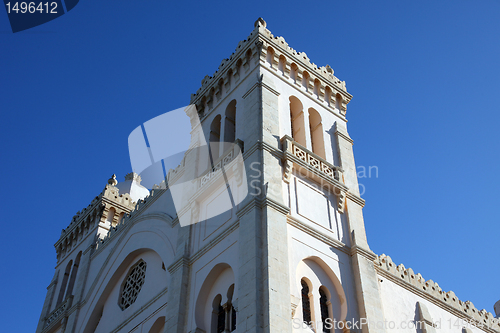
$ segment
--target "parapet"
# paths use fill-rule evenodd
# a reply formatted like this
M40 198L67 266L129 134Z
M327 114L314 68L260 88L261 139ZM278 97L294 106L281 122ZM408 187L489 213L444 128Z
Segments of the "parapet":
M492 313L488 312L484 309L480 310L476 309L472 302L459 300L453 291L444 292L437 283L431 280L425 280L420 273L415 274L411 268L407 268L402 264L396 266L390 257L383 254L374 259L375 266L378 272L381 273L397 284L408 286L409 285L417 289L411 288L413 292L425 297L432 301L441 307L461 318L467 318L477 323L477 327L486 327L496 332L500 332L500 320L496 318ZM500 306L500 301L495 304L496 307Z
M339 100L341 113L345 114L347 104L353 96L347 92L345 82L335 77L333 69L328 65L320 67L312 63L305 52L299 52L290 47L283 37L276 37L266 28L267 24L261 17L255 23L255 27L246 40L240 41L235 50L229 58L223 59L216 72L211 76L206 75L202 81L201 86L196 93L191 95L191 104L196 104L198 112L203 115L206 108L212 109L214 101L221 100L222 90L229 91L231 87L231 82L238 82L242 73L249 71L252 60L256 64L269 62L272 69L282 71L282 75L287 79L292 76L297 85L302 85L302 81L306 80L306 90L312 95L315 90L319 99L333 105Z
M116 186L118 183L114 174L108 181L108 183L100 194L94 198L88 206L75 214L67 228L62 230L60 238L54 245L57 255L58 262L66 256L73 249L80 244L83 239L87 237L88 233L107 218L111 207L116 214L110 224L119 223L121 213L126 214L133 210L136 204L130 194L122 191ZM130 173L127 177L133 177Z

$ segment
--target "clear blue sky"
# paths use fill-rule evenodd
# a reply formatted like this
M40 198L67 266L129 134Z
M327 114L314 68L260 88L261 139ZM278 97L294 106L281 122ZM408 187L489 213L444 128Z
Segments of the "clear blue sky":
M51 22L24 32L11 34L5 11L0 10L0 89L2 125L1 175L4 186L1 195L2 306L1 322L5 332L34 332L56 261L53 245L74 214L83 208L102 190L110 176L115 172L120 182L130 170L127 136L135 127L164 112L186 105L206 74L212 75L219 65L251 31L255 20L262 15L273 33L284 37L294 49L304 51L316 65L330 64L354 98L348 106L348 128L353 141L358 166L378 166L378 177L359 179L366 189L365 223L369 242L374 253L390 255L397 264L402 263L438 283L445 290L453 290L461 300L470 300L478 307L493 311L493 303L500 299L499 276L499 158L500 2L492 0L464 1L411 1L247 2L238 5L234 2L102 1L82 0L71 12Z

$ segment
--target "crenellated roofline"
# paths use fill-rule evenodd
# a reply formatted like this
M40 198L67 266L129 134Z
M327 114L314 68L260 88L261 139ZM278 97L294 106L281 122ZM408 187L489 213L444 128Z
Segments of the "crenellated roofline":
M232 82L237 82L242 74L247 72L253 59L257 63L265 64L269 57L271 68L288 79L292 78L297 86L302 86L302 80L306 80L306 91L333 109L337 100L341 115L345 115L347 105L353 97L347 92L345 82L335 77L333 69L328 65L320 67L312 63L305 52L299 52L289 46L283 37L275 37L266 27L266 22L260 17L255 23L255 27L246 40L240 41L235 50L229 58L223 59L216 72L211 76L206 75L201 82L201 86L196 93L191 95L191 104L195 104L199 113L204 114L205 108L212 109L213 101L221 99L222 90L230 91Z
M375 267L379 273L395 283L404 287L454 314L459 318L463 318L472 325L482 329L487 332L500 332L500 320L496 318L493 314L484 309L479 310L469 301L460 301L453 291L445 292L437 283L432 280L425 280L420 273L416 274L411 268L407 268L402 264L396 265L389 256L382 254L374 260Z
M75 214L67 228L62 230L60 238L54 245L56 251L58 262L59 262L88 235L87 234L107 218L107 214L112 206L116 210L117 214L113 219L114 223L119 223L118 214L122 213L127 214L135 208L136 204L128 193L120 194L119 189L115 187L117 183L115 175L107 181L108 183L100 194L94 198L88 206Z

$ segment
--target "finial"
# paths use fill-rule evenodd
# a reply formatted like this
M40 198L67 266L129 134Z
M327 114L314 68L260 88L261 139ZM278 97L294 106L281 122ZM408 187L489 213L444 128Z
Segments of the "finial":
M265 20L261 17L260 17L255 21L254 26L255 27L261 26L265 28L266 28L267 24Z
M332 74L333 76L334 72L330 65L327 64L326 67L327 72Z
M116 176L114 173L111 178L108 180L108 184L112 185L113 186L117 185L118 183L117 179L116 181Z

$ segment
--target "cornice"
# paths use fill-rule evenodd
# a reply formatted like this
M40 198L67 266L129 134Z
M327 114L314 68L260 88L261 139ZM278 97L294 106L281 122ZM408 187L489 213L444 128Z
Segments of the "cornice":
M262 78L263 74L261 74L259 79L254 83L242 97L244 99L245 99L256 89L260 87L267 89L269 91L275 95L278 96L281 94L276 90L264 82L263 83Z
M185 267L189 266L190 265L190 261L189 258L183 255L183 256L179 258L175 261L167 268L168 272L172 275L180 268L184 266Z
M239 219L250 211L255 208L259 208L260 207L260 203L258 202L256 198L253 198L236 212L236 216L237 215Z
M333 247L349 255L352 253L349 247L340 241L329 235L315 228L292 216L287 215L287 223L292 226L299 230L300 230L316 239Z
M348 191L347 193L346 191L346 197L360 206L363 207L365 206L365 200L355 194L351 193L353 192Z
M355 245L351 247L351 253L350 251L351 256L358 255L362 256L371 261L375 260L377 258L376 254L371 251L361 247Z
M348 134L343 127L339 127L336 123L334 133L341 138L342 138L351 144L353 144L353 140L350 138Z
M260 207L263 208L269 207L284 215L286 215L290 213L290 208L287 206L273 199L266 197L260 201Z

